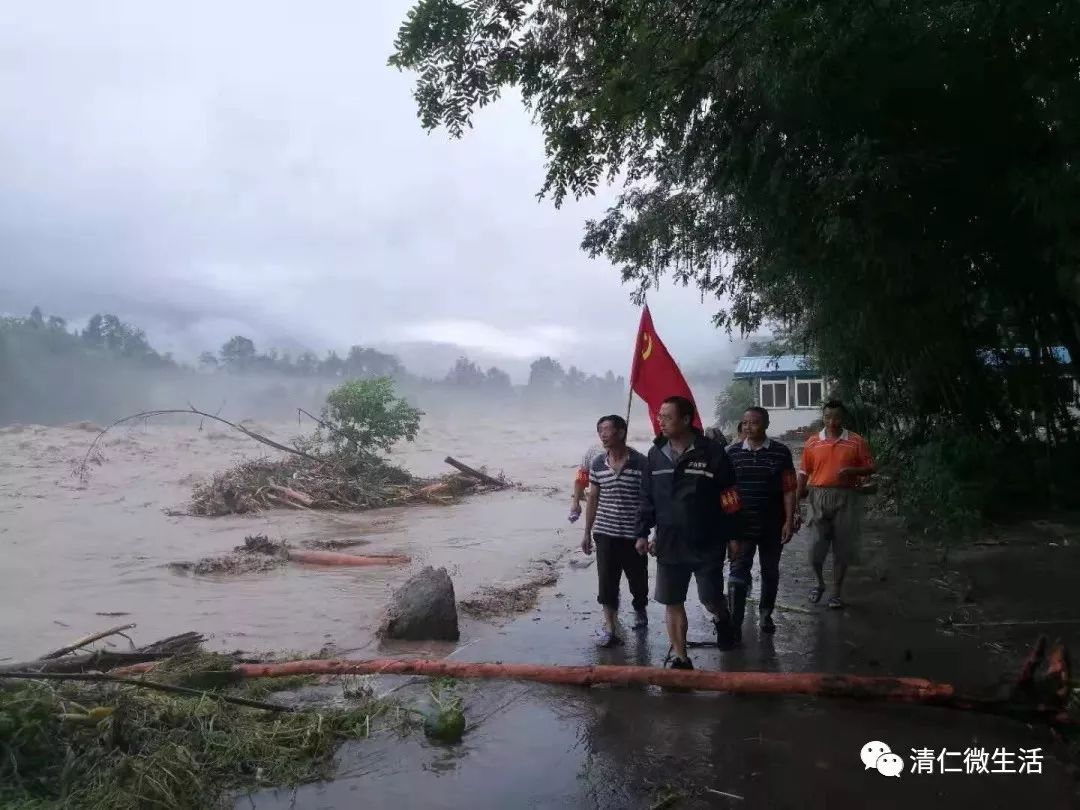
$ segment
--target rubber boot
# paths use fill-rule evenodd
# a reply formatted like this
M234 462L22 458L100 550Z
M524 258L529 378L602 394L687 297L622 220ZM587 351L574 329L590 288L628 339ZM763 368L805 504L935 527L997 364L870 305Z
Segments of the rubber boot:
M733 585L729 585L729 610L733 636L733 639L736 644L741 644L742 640L742 628L745 615L745 609L748 590L745 586Z

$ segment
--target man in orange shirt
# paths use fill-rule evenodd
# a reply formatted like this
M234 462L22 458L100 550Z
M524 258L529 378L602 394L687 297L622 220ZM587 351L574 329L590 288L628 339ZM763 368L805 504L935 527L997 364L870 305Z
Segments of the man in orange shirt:
M818 603L826 590L823 573L824 562L831 546L833 553L833 592L828 602L829 608L840 609L844 607L841 591L848 564L858 561L862 507L857 490L863 477L873 474L876 469L865 438L844 428L846 408L840 401L830 400L823 408L824 429L816 436L810 438L805 445L798 474L798 495L800 499L808 498L809 512L807 524L811 529L810 561L818 582L809 594L811 603Z

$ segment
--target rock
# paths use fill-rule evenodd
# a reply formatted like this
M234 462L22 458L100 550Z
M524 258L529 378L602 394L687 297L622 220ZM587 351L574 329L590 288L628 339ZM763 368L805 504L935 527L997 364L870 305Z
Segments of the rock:
M435 569L428 566L412 577L396 591L387 610L380 629L380 635L386 638L410 640L446 640L455 641L459 639L458 615L453 584L445 568Z

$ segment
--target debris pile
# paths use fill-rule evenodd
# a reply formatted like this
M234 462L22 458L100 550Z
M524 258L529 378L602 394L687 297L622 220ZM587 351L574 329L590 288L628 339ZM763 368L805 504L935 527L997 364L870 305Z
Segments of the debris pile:
M274 543L265 535L247 536L243 545L238 546L230 553L220 556L203 558L196 562L182 561L170 563L168 567L176 571L191 573L199 576L221 574L232 575L264 572L277 569L287 564L288 556L284 543Z
M352 443L326 451L319 436L296 440L298 446L290 447L252 429L258 426L248 420L234 423L213 414L191 408L146 411L124 417L104 428L81 422L78 428L98 431L84 457L73 466L72 474L85 484L89 482L91 465L100 465L104 460L99 447L109 431L121 425L171 415L192 415L221 424L286 455L275 459L265 458L243 462L205 482L195 483L187 514L209 516L249 513L276 507L300 509L363 510L421 502L449 504L466 495L514 486L503 475L496 477L446 456L445 462L459 472L436 479L417 478L371 450ZM332 427L320 421L322 427L332 431Z
M190 514L206 516L249 513L268 508L283 507L298 509L362 510L421 502L448 504L462 497L497 488L492 483L465 473L456 473L436 479L417 478L404 470L372 456L330 455L316 459L295 455L291 455L278 459L264 459L245 462L194 486L190 507ZM498 479L494 479L500 488L510 484Z
M504 586L483 586L472 596L459 602L460 609L471 616L482 619L488 619L531 611L539 601L539 589L554 585L559 579L558 560L549 560L541 559L532 561L531 567L519 581L511 582Z
M181 561L167 564L172 569L197 575L258 573L277 569L290 562L331 566L366 566L403 565L412 561L409 556L397 554L382 554L362 555L343 553L335 551L298 548L287 545L284 541L278 542L271 541L266 535L253 535L245 538L244 544L234 548L233 552L221 556L204 558L196 562Z

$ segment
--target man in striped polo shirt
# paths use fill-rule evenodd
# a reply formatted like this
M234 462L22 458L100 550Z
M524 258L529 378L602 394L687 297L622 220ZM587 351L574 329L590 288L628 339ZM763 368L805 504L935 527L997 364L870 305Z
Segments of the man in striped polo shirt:
M741 423L743 439L728 446L727 451L735 470L736 484L743 506L743 534L733 545L729 573L730 612L736 641L741 641L746 601L752 578L751 574L755 552L759 557L760 580L759 611L761 632L770 634L776 631L772 616L778 590L780 557L783 548L791 539L797 527L796 497L797 483L792 454L788 447L768 437L769 413L763 408L755 406L746 410Z
M591 554L594 544L597 552L598 601L603 608L604 626L599 643L600 647L610 647L622 643L616 628L621 576L625 574L633 601L636 619L633 626L636 631L647 627L646 607L648 590L647 557L647 542L637 539L637 523L641 494L642 471L645 467L645 457L626 445L627 423L621 416L611 415L600 418L597 424L598 435L605 452L591 460L585 531L581 546L584 554Z

